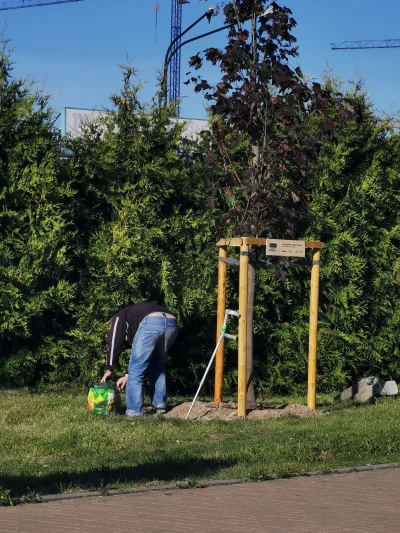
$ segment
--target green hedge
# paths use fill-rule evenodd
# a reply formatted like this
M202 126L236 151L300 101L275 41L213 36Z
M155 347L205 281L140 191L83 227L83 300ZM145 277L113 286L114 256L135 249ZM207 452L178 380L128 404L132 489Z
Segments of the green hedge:
M218 188L218 175L207 175L195 155L207 147L182 140L182 126L169 126L174 109L158 110L156 103L141 104L132 68L125 67L122 92L112 96L112 110L100 125L88 124L82 137L76 139L62 138L53 127L54 116L45 97L11 75L11 63L4 50L0 67L0 302L1 384L8 386L57 387L75 382L82 385L99 378L104 370L105 338L111 316L122 306L145 300L161 302L178 315L182 331L170 355L170 390L178 394L193 391L213 350L215 337L216 279L217 265L215 242L223 234L230 234L225 219L229 201ZM338 145L315 165L306 177L307 204L299 237L324 240L321 292L318 370L320 390L331 391L365 374L378 373L396 380L400 378L397 336L399 321L399 198L400 138L372 115L372 106L361 97L362 121L348 123ZM278 268L287 271L287 278L277 277L274 261L257 268L255 315L255 367L257 388L265 393L303 391L306 385L310 261L300 260ZM229 344L226 353L225 389L233 388L236 381L236 347ZM228 305L237 309L237 270L229 266Z

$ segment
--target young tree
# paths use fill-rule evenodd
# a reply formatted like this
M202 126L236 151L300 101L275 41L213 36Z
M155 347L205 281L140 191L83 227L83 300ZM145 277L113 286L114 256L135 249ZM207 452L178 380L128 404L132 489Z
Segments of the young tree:
M235 198L235 202L228 201L232 208L229 214L229 222L233 222L237 232L250 235L296 235L294 208L302 201L302 185L310 160L314 160L327 143L337 137L343 124L350 118L354 103L332 88L316 82L308 83L299 67L293 67L291 63L298 57L298 45L292 32L296 25L290 9L280 6L274 1L267 10L265 0L238 0L227 4L224 10L226 25L231 24L225 49L209 48L192 57L189 64L198 71L206 60L219 67L222 75L220 82L212 86L199 75L191 77L187 83L195 82L195 91L204 93L205 99L210 102L209 108L212 127L210 134L211 147L219 153L224 165L225 177L223 183L221 175L217 185L224 194ZM209 165L215 163L215 156L209 153ZM232 154L232 149L241 142L241 149Z
M298 47L293 33L296 23L289 8L280 6L276 1L267 6L265 0L234 0L224 7L225 23L230 26L227 46L223 49L209 48L191 58L189 65L199 71L205 60L219 67L222 75L221 80L213 86L199 75L191 77L187 83L194 82L196 92L203 92L206 100L210 103L211 127L205 164L217 169L214 195L229 206L226 222L232 226L236 234L276 237L297 237L300 208L305 207L304 184L310 161L315 160L326 145L337 137L343 124L349 119L355 105L338 92L317 82L308 83L300 68L292 65L298 56ZM249 288L249 314L253 308L254 285ZM251 341L248 356L248 373L251 374L252 358ZM254 405L254 398L248 398Z

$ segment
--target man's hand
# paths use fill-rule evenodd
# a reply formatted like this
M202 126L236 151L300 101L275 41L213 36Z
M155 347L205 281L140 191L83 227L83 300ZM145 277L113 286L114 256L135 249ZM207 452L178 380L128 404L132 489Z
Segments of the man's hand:
M114 376L114 372L111 370L107 370L104 375L102 379L101 378L101 383L105 383L108 379L113 377Z
M121 377L117 382L116 384L118 388L122 389L121 390L125 388L128 377L128 374L125 374L125 376Z

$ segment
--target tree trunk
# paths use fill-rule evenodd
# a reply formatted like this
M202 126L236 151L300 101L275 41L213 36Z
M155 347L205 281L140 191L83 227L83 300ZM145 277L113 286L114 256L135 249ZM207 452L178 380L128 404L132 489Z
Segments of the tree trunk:
M253 315L255 291L255 268L249 261L248 270L248 293L247 316L247 382L246 405L246 409L256 409L256 403L253 379Z
M247 345L246 349L247 361L247 377L246 406L247 409L256 409L256 403L253 378L253 317L255 290L255 268L249 261L248 270L248 291L247 314ZM252 34L252 53L253 51L252 65L250 69L250 79L255 82L256 72L255 68L258 60L257 49L257 15L253 13L251 26ZM260 161L260 145L259 140L252 139L252 165L254 172L253 179L257 173Z

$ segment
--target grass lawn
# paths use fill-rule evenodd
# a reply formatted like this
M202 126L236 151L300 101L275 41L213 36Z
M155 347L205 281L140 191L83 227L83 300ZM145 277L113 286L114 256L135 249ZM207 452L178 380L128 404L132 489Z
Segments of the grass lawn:
M392 399L379 400L375 405L335 405L325 401L324 412L320 416L305 418L291 416L264 421L210 422L165 419L161 416L151 416L140 419L122 419L117 416L103 418L85 413L86 396L46 394L38 395L1 391L0 400L0 487L10 491L14 498L33 492L44 494L177 482L186 480L195 482L206 479L231 479L246 478L261 480L271 475L282 476L316 470L324 471L339 467L400 461L400 400Z

